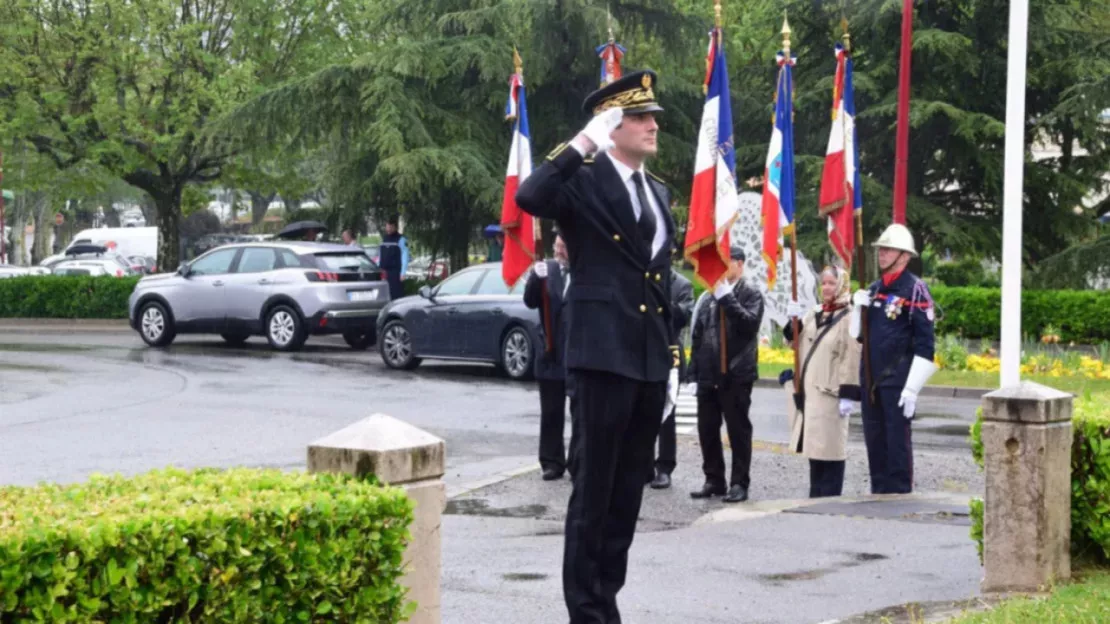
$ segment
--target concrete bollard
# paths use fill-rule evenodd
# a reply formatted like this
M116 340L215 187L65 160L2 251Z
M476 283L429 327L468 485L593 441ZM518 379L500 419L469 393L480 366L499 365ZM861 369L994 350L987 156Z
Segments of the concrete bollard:
M1016 591L1021 592L1043 591L1049 584L1070 579L1071 483L1072 395L1031 382L1024 382L1018 386L999 390L984 396L982 435L986 484L984 515L984 592Z
M445 444L443 440L404 422L383 414L375 414L312 443L308 448L308 472L331 472L362 476L375 475L384 483L404 488L415 504L415 517L411 528L412 540L406 551L406 574L401 581L409 590L409 598L417 603L417 610L409 621L413 624L439 624L441 620L440 596L441 560L441 521L446 502L446 492L442 479L445 469Z

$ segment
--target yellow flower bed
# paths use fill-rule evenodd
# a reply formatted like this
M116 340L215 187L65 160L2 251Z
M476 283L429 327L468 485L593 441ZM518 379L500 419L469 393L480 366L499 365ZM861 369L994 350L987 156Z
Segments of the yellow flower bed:
M788 348L774 348L764 345L760 345L758 351L758 360L760 364L773 364L794 365L794 360L793 350ZM691 348L686 348L687 361L691 356Z
M1087 356L1081 356L1078 370L1070 370L1065 368L1064 363L1060 359L1047 356L1031 356L1021 367L1021 373L1026 374L1034 374L1052 377L1060 377L1077 376L1092 379L1103 379L1110 380L1110 369L1099 359ZM968 355L967 360L966 370L977 372L996 373L1000 372L1000 360L996 357L988 355ZM938 365L942 368L946 368L941 358L937 358Z

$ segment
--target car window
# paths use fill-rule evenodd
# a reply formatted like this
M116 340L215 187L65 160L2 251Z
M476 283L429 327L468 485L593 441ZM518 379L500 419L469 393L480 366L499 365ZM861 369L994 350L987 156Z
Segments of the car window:
M215 275L228 273L232 262L239 249L221 249L212 252L194 261L190 267L192 273L196 275Z
M274 250L267 248L244 248L238 264L236 273L254 273L274 270L277 260Z
M61 268L54 273L57 275L82 275L87 276L91 275L91 271L89 269L75 268Z
M280 249L279 253L281 260L283 266L289 268L298 268L304 266L299 256L289 249Z
M325 270L332 271L378 271L379 269L369 257L361 251L353 251L351 252L329 253L321 253L315 254L317 261Z
M488 271L478 270L471 270L458 273L442 282L436 290L436 296L461 295L466 295L470 293L474 286L482 276Z
M509 289L504 282L501 271L493 270L487 270L475 294L478 295L508 295Z

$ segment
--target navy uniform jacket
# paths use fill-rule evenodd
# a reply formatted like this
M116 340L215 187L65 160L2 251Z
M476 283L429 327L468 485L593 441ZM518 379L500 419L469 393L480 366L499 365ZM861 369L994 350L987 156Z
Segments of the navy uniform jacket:
M563 296L565 282L560 265L556 260L546 260L549 276L545 279L540 279L534 272L530 275L526 283L523 297L525 305L532 309L539 309L541 317L540 334L541 340L535 360L535 375L538 380L565 380L564 344L565 338L565 308ZM552 354L543 353L546 346L545 329L547 325L544 319L543 292L544 287L548 293L549 307L551 318L550 324L552 329Z
M693 309L695 302L693 284L680 273L672 273L671 299L674 307L672 325L676 341L680 344L679 357L679 379L685 379L687 365L685 353L685 349L681 348L681 343L678 339L683 329L691 322Z
M887 287L880 279L869 287L873 302L867 311L869 338L868 348L871 362L872 386L882 388L904 388L914 356L919 356L930 361L934 358L934 329L935 307L926 284L911 272L905 271ZM861 357L861 381L864 377L864 365Z
M653 258L638 230L631 199L617 171L607 155L601 154L592 162L586 162L574 147L564 146L557 150L522 183L515 196L518 205L531 215L556 220L567 245L571 279L567 297L566 368L608 372L639 381L664 382L676 363L677 340L672 327L671 282L671 259L675 225L669 211L670 197L666 187L649 176L648 186L662 212L668 242Z

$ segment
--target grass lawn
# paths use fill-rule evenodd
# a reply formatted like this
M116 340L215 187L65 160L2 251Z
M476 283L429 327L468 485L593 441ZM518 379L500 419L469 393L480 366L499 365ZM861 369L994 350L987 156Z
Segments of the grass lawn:
M1110 621L1110 569L1078 570L1076 582L1059 587L1047 598L1022 598L1005 601L991 611L966 615L950 620L949 624L1094 624Z
M928 385L933 386L981 388L999 388L999 375L995 373L940 370L931 377ZM1033 375L1023 376L1023 380L1027 380L1081 396L1086 392L1096 393L1110 391L1110 380L1090 379L1079 377L1054 377ZM759 366L761 379L777 379L780 372L792 366L780 364L763 364Z

